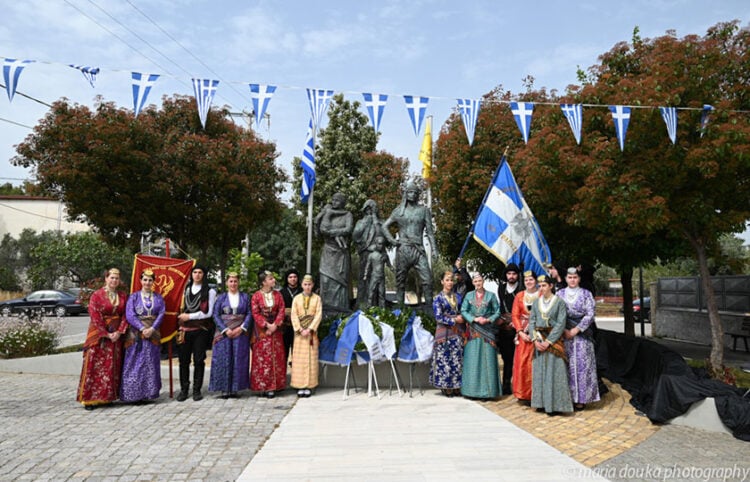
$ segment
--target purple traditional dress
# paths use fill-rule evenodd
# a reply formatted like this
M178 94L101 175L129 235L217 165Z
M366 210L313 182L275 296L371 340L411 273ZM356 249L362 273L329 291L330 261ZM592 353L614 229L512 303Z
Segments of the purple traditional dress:
M580 333L572 338L564 340L567 356L569 360L569 383L573 404L584 404L600 400L597 377L592 325L595 313L595 301L591 292L583 288L578 287L574 288L567 287L560 290L557 294L565 303L567 308L567 318L566 329L579 328Z
M226 395L235 395L238 391L248 389L250 385L250 340L249 333L251 320L250 297L245 293L239 292L234 294L230 293L222 293L215 302L213 315L216 326L213 342L209 387L210 392L222 392ZM236 338L228 338L225 333L241 326L242 334Z
M465 325L461 323L456 323L455 320L460 313L462 298L459 293L451 293L447 295L442 291L433 299L433 310L436 322L436 326L431 367L429 378L430 382L434 387L445 390L461 388L463 360L463 345L465 329Z
M161 372L160 353L161 337L159 329L165 314L165 305L163 297L159 294L154 292L147 294L140 291L131 294L126 304L126 318L130 326L126 334L125 345L125 353L120 394L120 399L125 402L133 402L158 398L161 387ZM155 328L150 338L143 338L142 330L150 327Z

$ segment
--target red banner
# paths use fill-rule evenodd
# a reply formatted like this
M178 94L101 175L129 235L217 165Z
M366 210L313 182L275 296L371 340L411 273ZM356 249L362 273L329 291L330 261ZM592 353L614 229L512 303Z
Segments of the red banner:
M185 260L136 254L131 282L131 293L141 289L140 275L144 269L151 268L155 276L154 291L158 292L165 299L166 311L165 317L160 329L163 342L170 341L175 334L177 326L177 317L183 302L184 289L191 275L195 260Z

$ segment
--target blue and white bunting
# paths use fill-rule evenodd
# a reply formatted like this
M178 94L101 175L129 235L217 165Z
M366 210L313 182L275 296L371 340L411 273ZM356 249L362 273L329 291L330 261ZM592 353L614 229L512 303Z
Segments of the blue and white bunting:
M669 137L673 144L677 143L676 142L677 126L677 109L674 107L659 107L663 119L666 125Z
M480 109L482 104L481 100L467 99L457 99L458 107L463 123L470 147L473 144L475 129Z
M314 149L313 120L310 120L301 161L301 165L303 172L301 190L300 196L302 203L307 203L311 192L315 183L316 179L315 152Z
M569 124L578 145L580 145L582 136L582 104L561 104L561 109Z
M333 90L313 89L307 88L307 94L311 111L311 117L313 124L317 130L324 115L328 105L333 95Z
M22 60L6 58L5 57L3 67L3 75L7 93L10 103L12 101L16 91L20 75L25 66L36 61L32 60Z
M364 103L373 128L379 133L380 124L386 103L389 95L383 94L363 93Z
M219 82L218 80L204 79L192 79L199 116L201 123L204 129L207 121L207 116L211 106L213 98L216 92Z
M408 95L403 95L409 117L414 130L415 136L418 136L421 129L421 126L424 119L427 106L429 102L429 97L424 97Z
M705 132L710 117L710 113L714 110L713 106L708 104L704 104L702 111L700 123L700 137L702 138Z
M131 72L134 109L134 114L136 118L145 105L148 96L153 85L160 76L157 74L146 74L138 72Z
M629 123L631 111L630 107L619 105L609 106L615 126L616 133L621 150L624 151L624 147L627 130Z
M78 70L82 73L84 77L90 84L93 89L95 87L94 83L96 79L96 75L98 75L101 70L97 67L92 67L88 66L80 65L69 64L70 67Z
M256 84L252 83L248 84L251 92L251 98L255 116L256 130L260 130L260 124L265 115L269 103L277 87L273 85Z
M473 231L474 239L506 265L514 263L536 273L545 273L544 264L551 262L550 250L539 225L525 201L521 191L516 182L504 156L476 218Z
M534 103L515 102L511 102L510 107L518 127L523 137L525 143L528 143L532 118L534 107Z

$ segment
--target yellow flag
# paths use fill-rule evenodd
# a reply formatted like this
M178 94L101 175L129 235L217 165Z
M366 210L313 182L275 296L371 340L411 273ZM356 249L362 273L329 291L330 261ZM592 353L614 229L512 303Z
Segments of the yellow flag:
M426 118L425 133L419 155L419 159L423 164L422 175L423 179L429 179L431 174L432 166L432 135L431 131L432 123L432 115Z

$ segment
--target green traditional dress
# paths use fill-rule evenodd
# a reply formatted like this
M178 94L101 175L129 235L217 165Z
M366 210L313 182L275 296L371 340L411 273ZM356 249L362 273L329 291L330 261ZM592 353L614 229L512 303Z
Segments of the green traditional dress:
M485 290L483 296L477 296L476 290L466 294L461 307L461 314L467 323L469 331L469 340L464 349L464 355L461 392L463 396L485 399L496 398L501 395L497 356L494 339L496 334L492 331L495 326L495 321L500 317L500 309L498 298L492 293ZM475 318L483 316L491 321L484 325L475 322Z
M572 412L573 408L568 381L568 372L564 346L561 342L566 323L567 312L565 303L558 297L553 295L548 302L541 297L532 305L529 323L529 332L534 340L546 340L552 344L549 349L543 352L536 351L532 364L532 391L531 406L535 408L543 408L547 413L558 412Z

